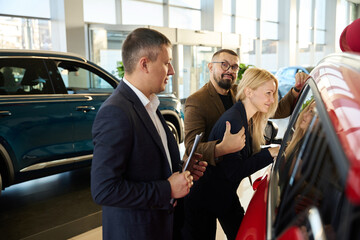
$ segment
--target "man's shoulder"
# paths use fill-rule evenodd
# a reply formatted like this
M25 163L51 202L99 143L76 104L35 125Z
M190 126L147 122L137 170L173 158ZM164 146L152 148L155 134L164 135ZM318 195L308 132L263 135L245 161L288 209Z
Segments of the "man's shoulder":
M194 93L190 95L187 99L191 101L194 100L198 101L203 100L205 100L209 98L210 96L209 85L210 83L208 82L202 87Z

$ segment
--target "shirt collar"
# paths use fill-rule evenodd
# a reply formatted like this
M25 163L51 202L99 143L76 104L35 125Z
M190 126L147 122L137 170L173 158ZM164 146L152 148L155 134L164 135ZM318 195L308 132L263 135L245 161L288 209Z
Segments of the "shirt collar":
M140 100L145 107L150 101L142 92L133 85L127 80L124 77L123 79L124 83L125 83L133 90Z
M154 94L154 93L150 95L150 99L149 99L138 89L127 80L124 77L123 79L124 83L126 83L135 93L142 103L144 107L154 112L156 111L160 103L160 102L156 94Z

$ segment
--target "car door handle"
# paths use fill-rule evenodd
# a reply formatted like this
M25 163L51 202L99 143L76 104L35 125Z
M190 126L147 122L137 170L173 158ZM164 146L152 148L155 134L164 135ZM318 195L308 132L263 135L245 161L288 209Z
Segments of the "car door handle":
M91 106L78 106L76 109L76 111L81 111L85 113L90 111L94 111L95 109L95 107Z
M10 111L0 111L0 117L12 116L10 115L12 115Z

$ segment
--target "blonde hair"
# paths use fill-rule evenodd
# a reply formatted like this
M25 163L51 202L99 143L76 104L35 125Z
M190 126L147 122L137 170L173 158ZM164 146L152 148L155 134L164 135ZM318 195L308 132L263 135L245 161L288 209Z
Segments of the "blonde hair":
M269 117L274 115L278 105L278 82L274 75L266 70L257 68L248 68L245 72L237 88L236 102L237 101L246 99L245 88L247 87L251 89L255 90L262 85L268 81L274 81L276 88L274 94L273 92L274 101L271 105L268 112L264 113L259 111L254 114L251 119L251 125L249 130L252 135L252 139L253 151L255 153L260 151L260 145L265 143L264 135L265 125Z

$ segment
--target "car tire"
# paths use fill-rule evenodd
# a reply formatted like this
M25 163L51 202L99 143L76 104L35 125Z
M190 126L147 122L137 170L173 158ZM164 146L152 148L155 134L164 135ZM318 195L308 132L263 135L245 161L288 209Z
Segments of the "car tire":
M167 124L177 143L179 146L179 135L177 130L173 123L169 121L166 121Z

